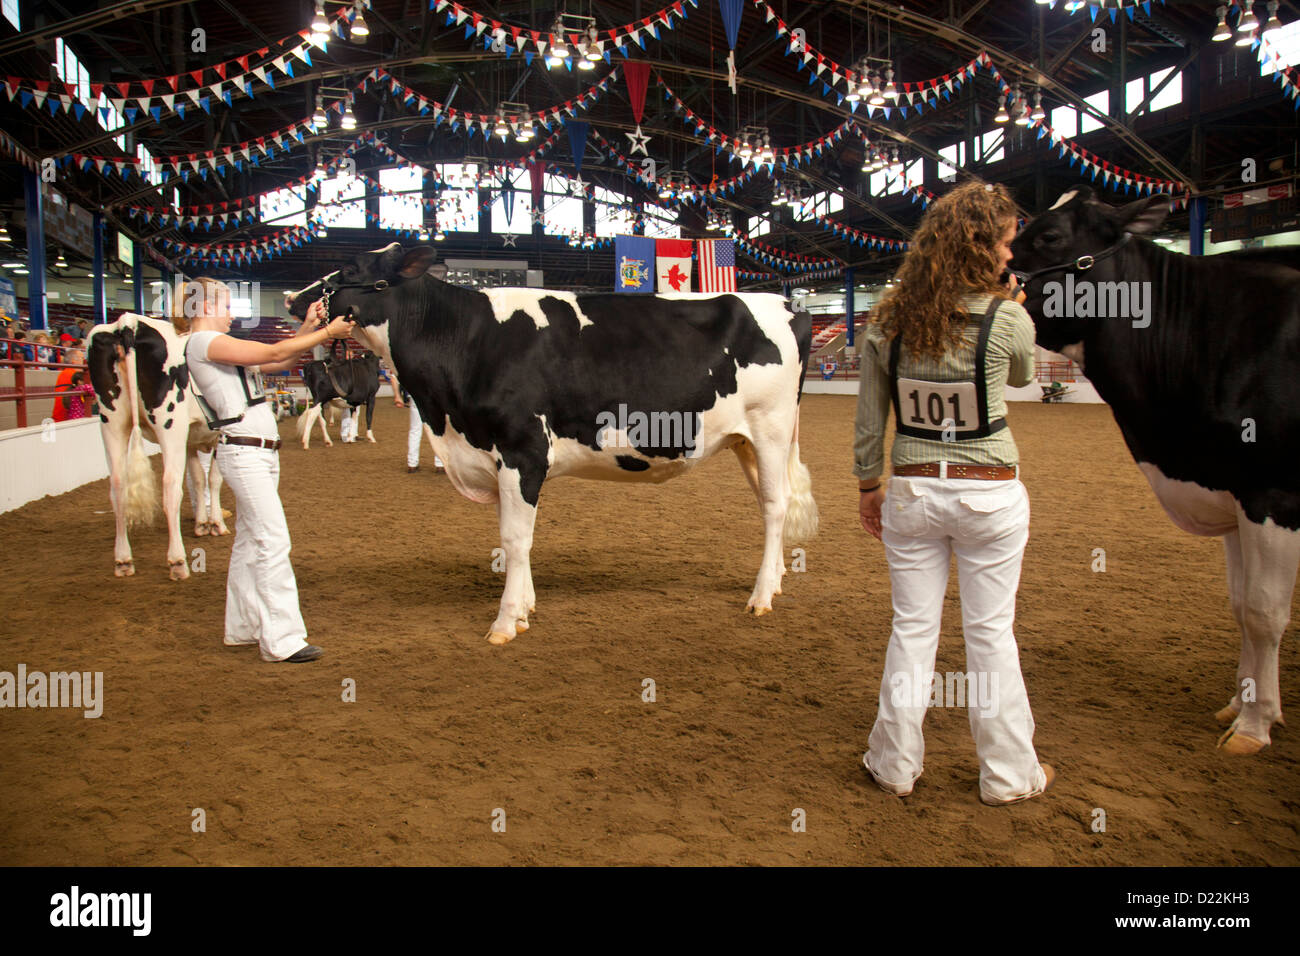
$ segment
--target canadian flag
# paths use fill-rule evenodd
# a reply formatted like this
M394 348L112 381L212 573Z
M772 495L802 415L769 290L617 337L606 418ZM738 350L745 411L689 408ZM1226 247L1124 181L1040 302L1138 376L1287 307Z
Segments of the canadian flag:
M692 254L692 241L688 239L656 239L656 257L657 293L684 292L691 292Z

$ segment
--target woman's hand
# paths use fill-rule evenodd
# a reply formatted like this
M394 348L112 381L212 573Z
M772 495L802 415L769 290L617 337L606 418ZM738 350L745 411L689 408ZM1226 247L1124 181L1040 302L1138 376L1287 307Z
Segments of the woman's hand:
M326 332L331 339L345 339L349 337L352 331L355 326L355 322L350 320L343 316L339 316L330 321L326 328Z
M327 322L329 318L325 315L324 300L318 300L309 307L298 334L307 334L314 330L323 322Z
M860 521L864 529L877 539L881 539L881 517L885 494L883 484L872 492L859 492L859 509Z

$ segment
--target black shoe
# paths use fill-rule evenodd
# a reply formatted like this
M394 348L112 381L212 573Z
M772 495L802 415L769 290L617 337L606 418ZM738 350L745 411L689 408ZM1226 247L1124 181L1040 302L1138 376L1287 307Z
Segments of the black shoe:
M323 654L323 649L318 646L309 644L283 661L284 662L301 663L314 661L320 658Z

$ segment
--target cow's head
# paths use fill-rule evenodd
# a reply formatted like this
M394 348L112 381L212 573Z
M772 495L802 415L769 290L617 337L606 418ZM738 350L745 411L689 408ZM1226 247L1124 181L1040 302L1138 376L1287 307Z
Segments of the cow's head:
M1085 340L1090 319L1045 316L1043 308L1047 283L1062 283L1071 272L1077 281L1085 279L1097 282L1119 281L1129 278L1121 274L1122 252L1129 237L1147 235L1161 225L1169 212L1169 196L1156 194L1121 206L1112 206L1100 200L1092 187L1082 187L1065 192L1052 207L1029 222L1011 244L1013 257L1010 267L1024 285L1027 297L1025 307L1035 321L1040 344L1057 351L1063 346Z
M311 304L328 293L330 317L345 315L355 320L360 327L382 324L396 313L403 298L403 286L424 275L433 261L435 254L431 246L418 246L406 249L395 242L382 249L359 254L353 261L285 299L290 313L303 318Z

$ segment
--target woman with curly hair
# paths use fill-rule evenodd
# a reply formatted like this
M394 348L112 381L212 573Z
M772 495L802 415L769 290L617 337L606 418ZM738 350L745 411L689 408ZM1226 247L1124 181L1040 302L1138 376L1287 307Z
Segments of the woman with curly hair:
M1034 375L1034 326L1003 281L1017 229L1017 209L1005 187L969 182L930 206L912 239L894 285L885 293L863 338L854 454L863 529L882 541L890 569L893 615L877 714L863 762L875 782L887 792L906 797L924 768L923 718L930 703L966 704L980 762L980 798L989 805L1015 803L1041 794L1053 783L1054 770L1039 763L1032 743L1034 726L1013 632L1015 602L1030 516L1027 492L1018 478L1018 450L1006 421L1005 387L1029 385ZM957 560L968 673L957 685L934 674L943 603L953 554ZM891 402L896 420L888 491L883 482L883 445Z

